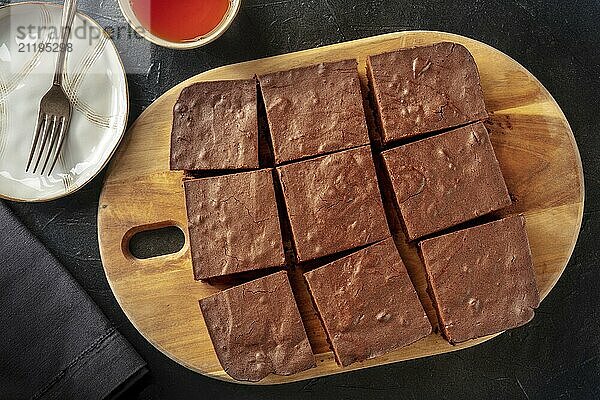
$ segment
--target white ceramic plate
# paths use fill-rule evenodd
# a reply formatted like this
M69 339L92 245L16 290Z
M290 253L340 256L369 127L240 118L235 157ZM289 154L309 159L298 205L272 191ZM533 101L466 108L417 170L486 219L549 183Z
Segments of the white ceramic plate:
M40 99L51 86L55 64L62 7L45 3L19 3L0 7L0 198L21 201L45 201L55 199L76 191L95 177L108 161L121 140L126 127L128 111L128 92L125 72L115 46L102 28L89 17L79 14L75 17L70 40L72 48L67 54L64 87L74 106L70 129L57 164L51 176L42 176L25 172L26 165L37 119Z

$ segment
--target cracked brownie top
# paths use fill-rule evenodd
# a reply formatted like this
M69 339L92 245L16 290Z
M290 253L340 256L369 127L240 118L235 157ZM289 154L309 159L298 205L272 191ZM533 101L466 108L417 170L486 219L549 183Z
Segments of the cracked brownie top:
M272 169L263 169L256 171L184 181L191 252L195 278L204 280L254 270L283 266L285 261L280 227L273 183Z
M273 144L275 160L276 164L368 144L369 140L364 111L356 60L344 60L344 61L325 63L258 76L265 104L266 112Z
M378 115L382 139L385 144L396 140L453 127L487 118L478 69L472 56L464 46L454 43L442 42L433 45L404 49L393 52L370 56L367 60L367 71L374 98L375 107Z

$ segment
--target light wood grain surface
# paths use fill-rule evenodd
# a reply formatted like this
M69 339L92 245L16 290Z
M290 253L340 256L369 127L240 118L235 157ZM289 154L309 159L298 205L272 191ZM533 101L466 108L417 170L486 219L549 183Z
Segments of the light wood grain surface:
M479 67L486 105L491 114L488 128L514 204L499 214L525 213L538 284L543 298L548 294L564 270L575 245L583 215L583 173L578 150L569 125L558 105L538 80L514 60L492 47L465 37L441 32L413 31L379 36L217 68L198 75L171 89L151 105L130 128L109 169L100 200L98 219L100 251L108 281L121 307L140 333L161 351L179 363L197 372L223 380L231 380L219 364L196 301L217 292L220 288L194 281L193 277L186 224L186 215L181 173L169 171L169 153L172 107L181 89L195 81L250 78L254 75L327 61L358 58L361 78L365 84L365 60L367 56L400 48L446 41L461 43L471 51ZM284 383L453 351L481 343L491 336L452 347L436 333L410 346L369 361L342 368L337 366L328 348L323 330L302 287L300 271L295 271L290 276L299 293L300 307L317 360L317 367L289 377L270 375L259 384ZM138 231L170 225L179 226L185 233L186 243L178 253L142 260L134 258L128 251L128 239ZM432 320L436 317L425 295L425 279L414 246L403 243L402 234L395 237L413 280Z

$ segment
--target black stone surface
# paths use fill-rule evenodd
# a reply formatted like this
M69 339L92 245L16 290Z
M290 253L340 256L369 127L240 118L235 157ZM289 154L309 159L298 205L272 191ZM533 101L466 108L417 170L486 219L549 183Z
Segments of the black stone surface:
M514 58L531 71L555 97L571 124L580 149L585 171L586 204L583 224L578 243L567 269L550 295L544 300L531 323L476 347L449 354L274 387L252 387L225 383L196 374L170 360L146 341L127 320L111 293L102 268L97 244L96 215L103 174L82 190L64 199L43 204L10 204L10 206L71 272L148 363L151 374L128 392L125 397L136 399L186 399L190 398L229 399L337 398L456 399L595 399L600 397L600 245L600 113L597 106L600 93L600 3L596 0L569 1L553 0L480 0L469 2L445 0L393 1L371 0L242 0L242 9L232 27L217 41L201 49L186 51L174 51L118 37L116 43L128 71L131 107L130 122L147 106L169 88L193 75L222 65L395 31L418 29L441 30L465 35L490 44ZM126 27L115 0L79 0L79 8L104 26Z

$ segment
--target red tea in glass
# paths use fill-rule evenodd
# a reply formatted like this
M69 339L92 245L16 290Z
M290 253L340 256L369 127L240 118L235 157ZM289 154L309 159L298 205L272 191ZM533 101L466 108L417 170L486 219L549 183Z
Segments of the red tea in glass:
M216 28L224 18L231 4L231 0L130 0L131 7L140 23L154 35L170 42L182 42L193 41L208 34Z

